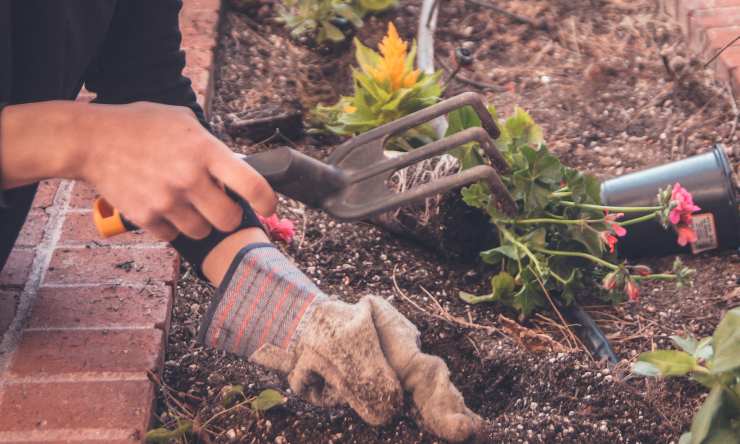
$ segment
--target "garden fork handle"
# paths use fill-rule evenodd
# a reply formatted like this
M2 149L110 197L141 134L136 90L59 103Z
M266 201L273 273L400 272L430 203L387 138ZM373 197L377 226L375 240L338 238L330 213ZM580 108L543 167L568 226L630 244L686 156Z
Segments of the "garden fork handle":
M319 207L326 197L344 186L347 182L344 173L337 168L312 158L288 147L281 147L272 150L250 155L236 155L245 161L264 177L275 191L312 207ZM93 218L97 231L102 237L106 238L138 229L136 225L131 222L103 198L97 198L93 205ZM237 200L241 198L227 188L228 195Z

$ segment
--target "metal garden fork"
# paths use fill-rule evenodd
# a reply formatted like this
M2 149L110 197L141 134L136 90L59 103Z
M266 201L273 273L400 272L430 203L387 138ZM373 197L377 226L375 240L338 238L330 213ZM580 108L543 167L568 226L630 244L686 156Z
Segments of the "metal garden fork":
M242 157L269 182L275 191L312 207L322 209L336 219L351 221L369 218L478 181L486 181L501 210L513 216L517 209L514 200L498 175L508 172L508 165L492 142L501 134L497 125L486 108L484 98L478 94L469 92L453 97L352 138L338 147L324 163L288 147L284 147ZM475 166L456 174L443 177L401 192L392 191L387 184L394 172L429 158L446 153L469 142L478 142L493 164ZM391 138L440 116L469 105L481 119L482 127L470 128L415 149L399 156L389 157L384 153L385 144ZM136 228L104 200L100 199L94 205L94 218L100 234L107 237Z

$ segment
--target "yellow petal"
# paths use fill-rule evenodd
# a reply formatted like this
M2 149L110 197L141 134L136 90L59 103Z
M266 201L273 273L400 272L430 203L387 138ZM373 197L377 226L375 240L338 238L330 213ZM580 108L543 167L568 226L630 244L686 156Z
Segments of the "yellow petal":
M409 88L413 86L417 81L420 73L418 69L407 74L404 79L403 84L404 87Z
M357 109L356 107L351 105L348 105L344 107L343 111L346 113L353 113L357 111Z

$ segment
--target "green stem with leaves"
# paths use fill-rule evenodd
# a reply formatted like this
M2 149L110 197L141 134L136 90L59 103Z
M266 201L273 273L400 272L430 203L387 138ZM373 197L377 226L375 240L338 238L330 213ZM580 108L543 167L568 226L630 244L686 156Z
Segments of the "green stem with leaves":
M642 216L640 216L636 218L624 221L625 222L619 222L618 224L622 226L627 226L655 219L657 218L658 214L657 212L653 212Z
M582 252L568 251L553 250L542 248L535 247L534 250L539 252L556 256L578 257L582 258L587 259L595 263L615 271L619 269L619 266L613 264L607 261L587 253Z
M560 201L559 204L566 206L587 209L603 211L607 211L629 213L635 213L654 212L663 209L659 206L641 207L630 207L610 206L591 204L578 203L569 201Z

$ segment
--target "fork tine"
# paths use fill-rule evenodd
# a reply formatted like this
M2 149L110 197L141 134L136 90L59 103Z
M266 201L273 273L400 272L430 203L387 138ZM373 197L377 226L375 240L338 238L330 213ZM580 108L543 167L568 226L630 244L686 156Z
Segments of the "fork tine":
M374 164L350 174L348 178L353 184L385 172L397 170L414 164L420 161L449 151L470 142L478 142L484 149L497 169L504 172L508 170L508 165L493 144L487 132L480 127L467 129L444 138L427 144L400 156L391 158Z
M487 181L492 193L500 204L505 213L511 216L516 215L516 204L494 168L487 165L478 165L455 175L447 176L419 186L402 193L389 192L380 196L372 202L359 205L351 205L345 203L330 205L325 208L333 216L340 219L352 220L374 216L385 212L438 194L483 180Z
M390 136L396 135L427 122L437 117L466 106L471 106L480 119L482 127L492 139L498 138L500 134L499 129L486 107L484 97L477 93L466 92L442 101L438 103L356 136L345 143L336 148L327 160L333 164L337 164L341 161L355 149L375 141L384 139Z

